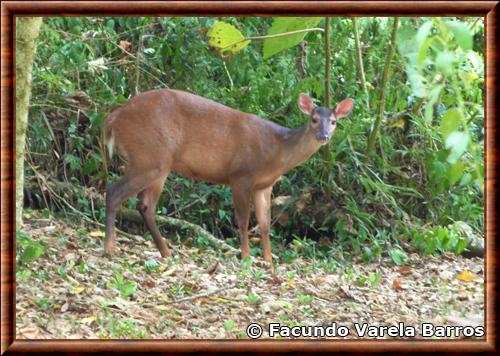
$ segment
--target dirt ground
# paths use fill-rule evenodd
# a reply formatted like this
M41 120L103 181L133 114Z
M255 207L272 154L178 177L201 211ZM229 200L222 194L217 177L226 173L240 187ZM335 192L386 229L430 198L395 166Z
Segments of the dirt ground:
M19 247L16 279L16 315L17 339L144 338L150 339L249 338L246 332L248 324L257 323L263 328L262 337L269 338L268 323L278 323L282 326L345 326L350 332L345 338L359 338L354 323L366 323L370 326L414 326L419 338L422 322L436 325L482 326L484 306L484 261L478 258L468 259L453 255L434 257L411 254L408 266L395 266L388 257L371 264L349 263L331 273L319 268L316 260L297 259L291 264L277 263L274 276L258 262L242 264L235 256L227 256L209 247L194 247L188 240L174 247L173 256L162 260L152 242L139 238L135 241L118 237L118 254L110 258L102 255L102 232L96 228L70 226L58 219L31 216L25 219L24 232L43 245L43 255L28 262L19 261L24 249ZM459 333L450 337L464 337ZM272 337L288 337L280 334Z

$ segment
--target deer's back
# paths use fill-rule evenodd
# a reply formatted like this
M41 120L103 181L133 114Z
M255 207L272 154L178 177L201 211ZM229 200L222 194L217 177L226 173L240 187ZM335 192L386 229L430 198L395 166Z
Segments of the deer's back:
M267 161L278 147L279 126L250 114L244 113L208 99L185 92L167 89L146 92L135 97L110 116L115 137L119 149L126 156L129 166L145 169L155 164L171 166L172 170L186 176L214 183L228 183L232 175L244 175L263 168Z

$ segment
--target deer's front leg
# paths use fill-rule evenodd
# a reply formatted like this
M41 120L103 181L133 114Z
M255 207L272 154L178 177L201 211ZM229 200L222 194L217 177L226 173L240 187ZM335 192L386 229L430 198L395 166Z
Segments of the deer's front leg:
M241 258L250 258L250 251L248 237L248 228L250 213L250 198L251 192L248 186L245 182L237 182L231 185L233 196L234 206L237 223L239 228L241 247Z
M271 221L271 198L272 186L261 190L254 191L253 194L255 209L255 214L260 228L262 240L263 256L264 260L272 266L272 258L271 245L269 236L269 232Z

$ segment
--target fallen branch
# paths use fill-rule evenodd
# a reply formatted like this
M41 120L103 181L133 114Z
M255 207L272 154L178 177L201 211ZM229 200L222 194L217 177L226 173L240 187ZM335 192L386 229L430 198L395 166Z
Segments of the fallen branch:
M239 251L225 242L217 238L201 227L197 225L184 220L179 219L170 217L160 216L156 216L156 221L159 227L164 226L169 226L182 229L187 229L191 231L195 234L207 240L222 250L227 251L235 255L239 253ZM142 223L143 220L139 212L135 210L122 208L118 212L118 217L123 219L129 221L136 223Z
M178 299L168 303L169 304L171 304L183 302L192 300L211 296L226 290L232 289L237 287L238 283L235 284L219 288L212 291L202 293L194 295L189 296L184 298Z
M483 258L484 256L484 239L478 237L466 236L464 237L466 237L468 241L468 245L465 251L462 252L462 256L468 258L476 257L480 257Z
M50 199L55 201L67 207L74 213L81 217L88 222L104 228L104 224L94 220L89 217L82 212L84 207L78 205L77 199L72 198L84 197L88 198L91 194L95 194L95 208L98 209L104 206L104 200L101 195L82 187L70 186L66 183L49 180L36 170L35 173L40 179L41 184L37 185L27 181L24 188L41 194L45 190L50 193ZM159 226L168 226L180 229L186 229L203 238L221 250L227 251L229 255L237 255L239 251L225 242L217 238L201 227L187 221L175 218L162 216L156 216L156 220ZM118 212L118 217L129 222L142 226L143 220L138 211L121 207ZM117 229L118 233L132 239L137 240L136 236ZM68 192L72 192L72 196L69 196Z

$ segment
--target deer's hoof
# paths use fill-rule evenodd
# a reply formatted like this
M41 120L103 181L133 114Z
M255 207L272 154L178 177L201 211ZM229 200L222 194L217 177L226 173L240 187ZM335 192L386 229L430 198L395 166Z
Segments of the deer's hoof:
M161 250L160 251L161 257L164 258L171 256L172 256L172 254L171 250L167 249L163 249Z
M106 257L110 257L117 252L117 251L116 247L112 246L108 247L105 247L104 250L103 255Z

